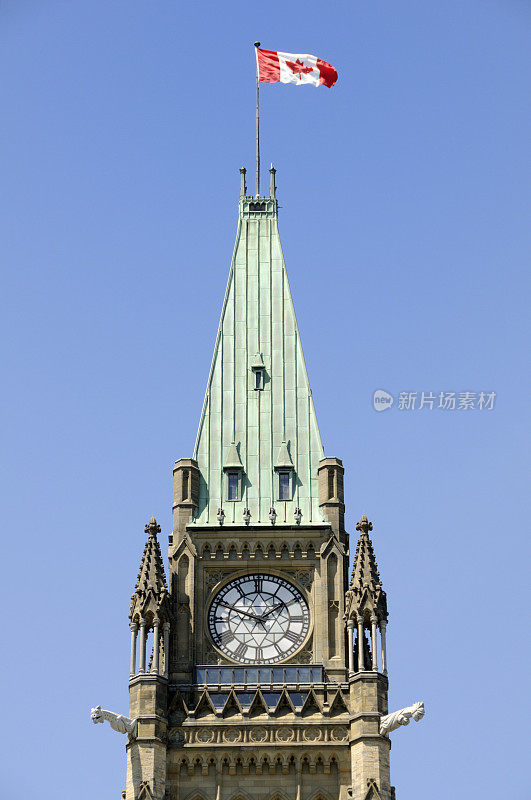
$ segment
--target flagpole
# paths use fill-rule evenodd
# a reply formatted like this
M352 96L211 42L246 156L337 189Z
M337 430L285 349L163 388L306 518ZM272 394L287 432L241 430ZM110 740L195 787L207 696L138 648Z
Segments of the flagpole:
M258 57L255 49L256 59L256 196L260 197L260 156L259 133L259 80ZM258 41L254 43L255 48L261 47Z

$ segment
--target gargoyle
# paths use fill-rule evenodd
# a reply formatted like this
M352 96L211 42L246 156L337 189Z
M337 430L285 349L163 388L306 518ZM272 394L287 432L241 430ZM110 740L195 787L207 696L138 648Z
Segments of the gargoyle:
M380 734L385 735L403 725L408 725L412 717L417 722L425 715L424 702L417 702L410 706L382 717L380 720Z
M132 720L129 718L101 708L101 706L96 707L91 709L91 718L94 724L101 723L103 724L106 719L110 724L112 729L123 734L127 734L131 737L136 737L137 731L137 719Z

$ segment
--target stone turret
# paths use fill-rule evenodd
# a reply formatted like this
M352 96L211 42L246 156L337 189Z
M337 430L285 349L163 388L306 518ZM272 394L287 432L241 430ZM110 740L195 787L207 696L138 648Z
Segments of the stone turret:
M130 691L129 715L138 722L137 736L131 737L127 746L128 758L126 800L136 800L142 796L160 800L164 797L166 782L167 697L171 615L168 589L160 547L157 536L162 529L152 516L145 528L147 539L134 592L131 598L130 615L131 638ZM151 658L147 664L147 643L151 630L153 643ZM141 640L137 670L137 639Z
M360 534L356 550L350 585L345 597L345 617L348 637L350 698L354 712L351 718L351 753L353 800L364 800L375 797L385 800L392 800L389 759L390 742L388 738L380 734L380 718L387 713L388 682L387 677L385 633L387 618L387 602L380 578L372 544L369 535L373 525L363 514L356 527ZM381 636L382 662L380 673L378 664L378 629ZM370 648L364 631L369 630L371 644ZM354 647L354 628L358 630Z

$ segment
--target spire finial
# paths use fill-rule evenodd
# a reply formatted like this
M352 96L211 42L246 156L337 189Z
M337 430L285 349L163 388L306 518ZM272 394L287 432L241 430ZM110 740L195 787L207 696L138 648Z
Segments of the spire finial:
M153 515L148 522L145 527L145 532L151 537L161 532L161 526L157 523L156 519Z
M276 170L271 162L270 171L269 169L270 175L270 197L275 199L276 195L276 185L275 180Z
M367 516L363 514L360 520L356 525L356 530L363 534L367 535L369 531L372 531L373 527L372 522L369 522Z
M240 170L241 182L240 191L240 195L241 197L245 197L247 193L246 180L246 168L241 166Z

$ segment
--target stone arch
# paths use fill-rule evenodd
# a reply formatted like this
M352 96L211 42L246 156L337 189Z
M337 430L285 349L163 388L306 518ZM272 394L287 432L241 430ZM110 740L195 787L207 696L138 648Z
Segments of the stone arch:
M262 544L259 542L257 542L254 548L254 553L255 559L260 559L264 557L264 553Z
M280 557L283 559L288 559L290 556L290 552L288 542L284 541L281 546L280 551Z
M274 543L270 542L268 546L267 552L267 556L269 559L276 558L276 548Z
M302 548L301 543L297 541L294 546L294 558L298 559L302 558Z
M242 546L241 557L244 559L248 559L250 556L250 550L248 542L244 542Z
M324 789L320 788L314 791L306 800L333 800L332 795Z
M249 794L243 790L244 789L238 788L229 798L229 800L253 800ZM241 759L237 759L240 760L241 762Z
M205 559L210 559L211 557L211 548L209 544L210 543L205 543L202 549L202 552L201 557Z
M306 550L307 550L307 558L310 559L314 559L315 557L315 550L314 546L312 542L308 542Z
M207 800L206 796L200 790L194 789L192 792L185 796L184 800Z
M236 544L233 541L229 546L228 553L228 557L230 560L234 560L238 558L238 552Z
M186 553L184 553L179 560L177 565L178 583L178 589L179 599L181 602L185 600L187 596L187 582L189 571L189 559Z
M270 794L269 800L292 800L285 793L278 789L275 789L271 795Z
M215 554L215 558L218 559L223 559L224 557L224 553L223 546L221 542L218 542L216 546Z

